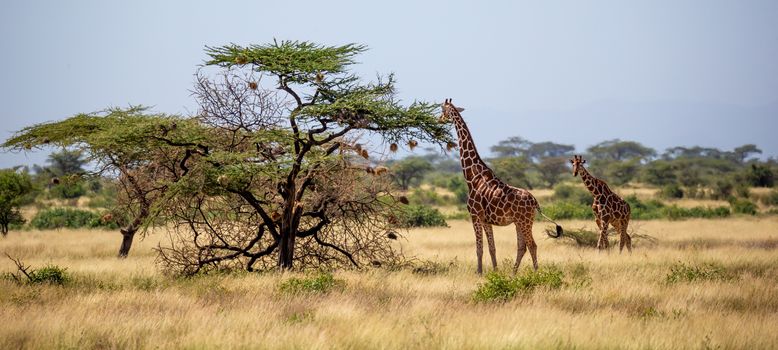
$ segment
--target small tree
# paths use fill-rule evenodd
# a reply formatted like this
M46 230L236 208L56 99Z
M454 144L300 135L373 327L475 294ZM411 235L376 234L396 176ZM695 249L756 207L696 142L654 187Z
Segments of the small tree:
M26 196L32 191L32 185L29 176L25 173L19 173L13 170L7 169L0 171L0 233L5 237L9 230L9 225L17 223L23 223L24 221L19 212L19 208L25 201Z
M433 169L429 161L423 158L416 156L410 156L393 163L391 167L392 173L396 181L402 190L407 190L413 182L421 179L425 174Z
M198 124L180 117L146 113L146 109L141 106L125 109L110 109L100 113L80 114L61 121L35 125L23 129L4 143L3 147L18 151L49 146L72 147L76 149L65 153L72 156L51 158L69 161L51 161L58 174L82 168L72 165L93 161L97 168L95 175L105 174L118 179L120 192L114 217L122 224L121 232L122 238L118 256L126 257L129 253L135 235L150 218L151 208L171 184L187 174L189 162L204 151L204 146L196 142L206 138Z
M567 158L561 157L547 157L541 159L536 168L541 178L546 184L549 187L554 187L560 180L563 174L569 171Z
M496 176L510 185L532 189L532 186L527 175L530 164L526 158L522 157L502 157L488 160Z

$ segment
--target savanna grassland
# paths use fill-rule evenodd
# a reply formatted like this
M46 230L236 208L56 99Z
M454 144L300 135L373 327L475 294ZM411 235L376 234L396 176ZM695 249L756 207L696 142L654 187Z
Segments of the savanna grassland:
M778 216L703 220L635 222L636 232L654 237L656 242L635 239L633 254L618 254L618 247L605 254L564 241L546 238L543 224L534 225L541 267L561 272L562 285L521 290L507 300L476 300L474 292L488 280L475 274L474 240L469 221L451 221L449 228L410 230L401 241L404 251L418 259L413 265L395 269L369 268L362 271L337 271L331 275L256 273L221 274L182 278L163 275L155 265L154 247L163 235L154 233L135 245L128 260L115 259L119 236L116 232L75 230L13 232L0 241L0 251L19 258L33 268L51 264L66 268L71 279L63 285L17 283L7 278L0 280L0 348L357 348L518 348L741 349L778 348ZM502 227L495 230L500 268L509 274L516 244L513 227ZM567 228L592 227L592 222L570 221L561 223ZM12 272L17 269L9 259L0 260L1 272ZM525 255L520 275L529 274L530 254Z

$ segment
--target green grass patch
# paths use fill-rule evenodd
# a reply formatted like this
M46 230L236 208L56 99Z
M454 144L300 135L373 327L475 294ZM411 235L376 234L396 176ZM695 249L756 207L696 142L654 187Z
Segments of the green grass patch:
M480 284L473 294L473 300L477 302L506 301L511 300L519 294L524 294L529 293L539 288L543 288L551 290L561 288L563 284L564 273L557 267L552 265L543 267L537 270L528 270L518 275L511 277L499 272L490 272L485 276L486 282Z
M670 266L670 272L666 275L665 280L666 284L685 283L689 283L701 281L726 281L734 279L736 275L726 269L723 265L716 263L695 264L679 262Z
M345 286L345 281L337 279L330 273L319 273L319 274L307 277L300 278L294 277L288 279L284 281L279 285L279 289L282 293L289 294L325 294L336 289L343 289Z

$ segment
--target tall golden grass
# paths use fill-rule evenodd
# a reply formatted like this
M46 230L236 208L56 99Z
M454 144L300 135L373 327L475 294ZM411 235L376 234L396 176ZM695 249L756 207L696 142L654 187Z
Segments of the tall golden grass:
M64 286L21 285L6 279L0 280L0 349L33 348L381 348L519 348L642 349L717 348L761 349L778 347L778 218L734 218L723 220L653 221L632 223L639 232L659 239L656 245L635 244L634 253L597 252L544 237L542 224L535 224L540 266L554 264L565 273L566 286L553 290L539 289L506 302L474 302L471 295L485 279L475 274L474 238L469 222L453 221L450 228L412 230L401 241L405 252L444 267L421 275L410 269L392 270L336 271L333 276L345 285L328 293L286 293L278 287L290 278L303 275L274 273L214 275L184 279L161 275L155 267L153 248L162 236L153 234L136 244L128 260L115 259L119 233L98 231L13 232L0 242L0 250L36 267L52 263L66 268L74 279ZM717 264L735 276L731 279L668 283L666 277L678 262L690 265ZM515 256L516 236L512 226L495 229L498 259L507 273ZM565 227L593 227L593 222L562 222ZM0 260L1 272L15 271L12 261ZM522 270L531 265L526 255Z

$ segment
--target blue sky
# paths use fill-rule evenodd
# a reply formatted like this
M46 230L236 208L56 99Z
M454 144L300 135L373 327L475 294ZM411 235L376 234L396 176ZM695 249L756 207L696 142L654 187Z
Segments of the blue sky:
M11 1L4 2L0 17L0 104L0 136L4 139L26 125L65 118L74 114L133 104L151 105L158 112L189 114L198 109L190 95L195 71L205 58L205 45L266 43L276 39L307 40L333 45L353 42L367 44L371 49L361 56L357 71L369 80L377 73L396 73L401 98L440 101L449 97L467 110L463 113L482 152L499 140L518 135L537 142L548 140L576 145L579 151L600 141L617 138L637 141L661 151L668 147L700 145L728 149L747 143L755 143L769 156L778 156L778 41L778 1L514 1L470 2L448 1L306 1L284 2L234 1ZM47 153L0 154L0 167L43 162Z

